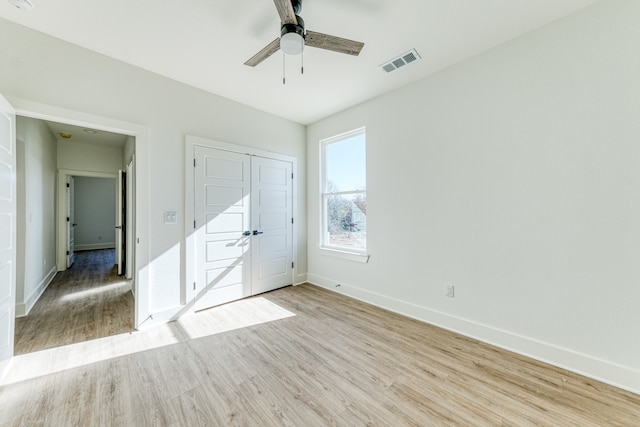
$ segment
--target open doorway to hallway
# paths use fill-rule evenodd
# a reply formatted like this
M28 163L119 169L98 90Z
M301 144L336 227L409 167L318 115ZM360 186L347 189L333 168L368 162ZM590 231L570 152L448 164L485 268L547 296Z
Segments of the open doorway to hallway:
M133 330L134 299L131 290L131 281L117 274L117 268L115 264L115 249L101 249L77 252L73 265L63 272L59 272L27 316L16 319L15 334L15 355L23 354L129 332Z
M135 233L134 214L135 194L125 194L116 187L117 178L129 170L131 182L136 182L133 166L136 138L85 127L18 116L17 123L17 238L16 329L15 334L16 354L127 332L133 330L135 311L134 284L131 278L136 267L133 262L124 270L127 250L133 254L133 239L126 239L124 233ZM72 196L73 186L69 186L69 178L88 187ZM86 213L82 222L73 214ZM109 208L100 201L105 198L110 199ZM74 245L77 251L73 261Z

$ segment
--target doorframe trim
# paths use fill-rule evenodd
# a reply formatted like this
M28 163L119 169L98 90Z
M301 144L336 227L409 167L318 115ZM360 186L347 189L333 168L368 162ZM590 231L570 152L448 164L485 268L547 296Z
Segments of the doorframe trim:
M195 294L192 286L195 281L195 235L193 225L195 214L194 173L195 169L193 163L194 159L193 155L196 145L225 151L291 162L294 178L292 184L292 209L294 220L292 235L292 261L294 265L291 279L294 284L298 269L297 255L298 247L298 228L301 221L295 218L298 212L298 161L297 157L280 153L214 140L186 134L185 139L185 205L184 226L185 242L183 280L183 285L181 289L181 305L188 305L180 314L184 314L193 312Z
M135 297L134 326L137 330L150 316L150 298L149 275L150 253L149 243L150 211L150 132L148 127L138 124L40 103L17 97L6 96L8 100L16 110L16 115L38 119L52 121L132 136L135 140L136 167L135 212L136 235L135 262L135 281L138 291Z

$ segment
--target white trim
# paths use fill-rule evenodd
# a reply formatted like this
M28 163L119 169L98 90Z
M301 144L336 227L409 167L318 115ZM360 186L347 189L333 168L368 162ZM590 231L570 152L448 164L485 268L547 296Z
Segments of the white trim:
M319 250L320 255L333 257L336 258L351 261L363 263L368 263L370 255L352 252L349 252L329 247L321 247L317 249Z
M195 281L195 273L194 269L196 252L193 224L195 216L194 173L194 152L195 146L200 146L283 161L291 163L294 177L292 185L292 208L294 220L292 234L292 259L294 266L291 279L292 283L296 283L296 279L300 279L298 272L299 264L297 259L298 243L297 243L301 221L297 218L298 210L298 187L299 175L296 157L284 154L209 139L185 134L185 214L184 218L185 252L184 285L181 290L181 304L189 305L182 310L181 314L193 313L193 308L195 295L192 285Z
M45 276L38 285L25 300L24 302L16 304L16 310L15 317L24 317L28 315L31 310L40 298L49 285L53 280L57 274L57 270L54 265Z
M136 237L135 264L135 272L134 279L139 291L135 300L135 315L134 324L136 328L144 322L149 316L149 274L150 252L149 248L150 208L149 194L150 176L150 133L148 128L142 125L109 118L39 103L16 97L9 97L10 103L15 107L17 115L96 129L135 137L135 152L137 160L136 168L135 211Z
M414 319L422 321L507 350L614 386L640 395L640 371L604 360L596 358L554 345L444 313L414 304L369 291L313 274L308 274L308 282L321 287Z

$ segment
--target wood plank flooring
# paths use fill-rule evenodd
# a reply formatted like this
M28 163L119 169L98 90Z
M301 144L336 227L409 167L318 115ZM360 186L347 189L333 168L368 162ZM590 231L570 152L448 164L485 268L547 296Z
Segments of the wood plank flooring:
M132 331L134 308L130 282L117 275L115 264L115 250L111 249L76 252L75 261L71 268L58 273L27 317L16 318L15 337L15 354L22 354L118 334Z
M0 389L0 426L11 426L348 426L640 426L640 396L583 377L368 305L308 284L286 288L184 317L177 322L150 329L20 356Z

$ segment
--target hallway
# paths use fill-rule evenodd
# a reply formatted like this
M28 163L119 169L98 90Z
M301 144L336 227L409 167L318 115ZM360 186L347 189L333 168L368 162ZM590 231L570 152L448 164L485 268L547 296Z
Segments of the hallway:
M119 334L129 332L133 329L134 307L134 300L131 290L131 281L116 273L114 248L99 250L76 252L74 265L63 272L59 272L31 311L27 317L16 318L15 337L15 355L23 354Z

